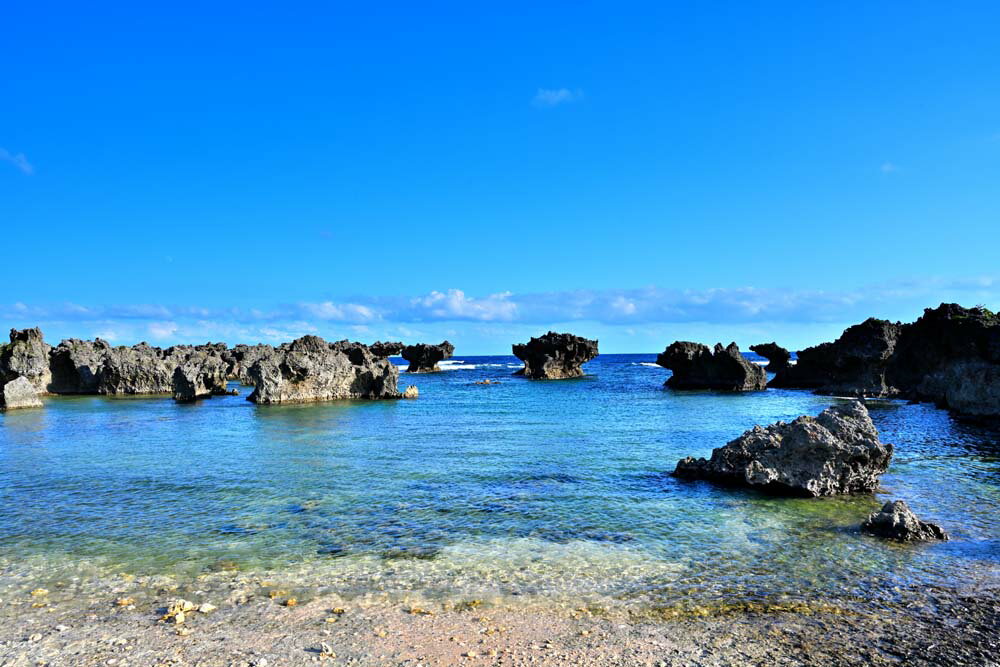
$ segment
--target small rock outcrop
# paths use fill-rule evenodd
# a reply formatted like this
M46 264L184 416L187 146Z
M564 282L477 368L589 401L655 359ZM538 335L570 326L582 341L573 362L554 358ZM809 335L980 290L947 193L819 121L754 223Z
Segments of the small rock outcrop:
M247 399L260 404L273 404L357 398L366 399L400 398L398 387L398 368L386 358L375 355L365 344L343 341L329 343L317 336L305 336L277 348L274 354L259 359L249 368L249 376L255 388Z
M44 342L42 332L38 327L21 330L10 329L9 343L0 347L0 382L10 381L20 377L30 382L38 392L46 392L51 379L51 372L49 368L49 345Z
M0 410L9 410L34 407L39 407L43 406L38 389L27 377L20 376L3 384L0 388Z
M938 525L922 521L914 514L903 500L888 502L878 511L871 514L861 526L862 532L880 537L905 542L916 541L949 540L948 534Z
M877 488L880 476L888 467L893 451L892 445L881 443L876 429L864 405L855 400L846 405L827 408L818 417L802 416L789 423L781 422L764 427L757 426L720 448L714 449L710 460L686 458L678 462L674 475L683 478L708 480L724 484L755 488L775 493L813 497L852 493L872 492Z
M750 345L750 350L767 359L769 362L765 368L766 372L776 373L783 370L788 367L791 356L788 350L780 346L775 342Z
M402 395L402 398L409 399L414 399L419 397L419 392L418 388L414 385L407 386Z
M220 354L212 354L198 351L192 354L180 365L174 369L172 380L172 388L173 398L178 401L191 401L212 396L228 394L227 382L229 374L229 367L225 359Z
M903 325L894 354L889 362L886 374L887 381L908 398L933 402L962 414L978 416L1000 416L1000 317L984 308L964 308L956 304L942 304L937 308L929 309L915 322Z
M444 360L451 358L454 352L454 346L447 340L438 345L421 343L404 347L401 352L402 358L410 363L406 373L420 373L437 372L441 370L437 363Z
M588 339L568 333L557 333L551 331L540 337L532 337L526 344L514 344L512 348L513 354L524 363L524 367L515 373L531 379L563 379L584 376L582 364L598 356L598 341Z
M848 328L836 341L811 347L799 352L796 365L780 370L769 386L776 388L795 388L812 389L825 394L880 397L893 395L896 391L886 380L886 367L895 349L902 325L884 320L870 318L864 322Z
M52 376L49 388L50 392L60 394L98 394L99 375L104 363L104 359L112 348L108 342L98 338L94 341L86 341L78 339L66 339L50 350L49 361Z
M659 354L656 361L657 364L672 371L672 376L666 381L665 386L675 389L708 389L726 391L750 391L766 389L767 379L765 371L759 365L751 363L742 356L735 342L724 348L721 344L716 344L714 350L700 343L676 341Z

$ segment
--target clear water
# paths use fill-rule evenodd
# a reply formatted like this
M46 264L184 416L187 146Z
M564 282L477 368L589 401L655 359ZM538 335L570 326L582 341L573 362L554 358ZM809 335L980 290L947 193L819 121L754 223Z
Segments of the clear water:
M528 597L643 605L688 601L861 598L890 594L895 586L993 585L1000 577L1000 447L996 432L956 420L933 406L877 401L869 407L884 440L896 444L894 461L877 496L811 500L779 498L678 480L668 475L679 458L705 455L751 426L818 412L836 400L804 392L775 390L741 395L663 390L667 372L651 364L655 355L603 355L587 365L588 376L575 380L536 383L509 375L518 365L513 357L462 358L440 374L401 377L420 388L419 400L256 407L242 396L213 398L190 406L162 398L49 398L44 409L0 414L0 565L12 572L23 564L89 564L107 571L186 576L233 566L244 572L296 572L300 580L355 590L411 591L433 596ZM941 523L955 538L949 543L902 547L859 535L857 525L889 497L906 499L921 517ZM501 384L476 385L485 378Z

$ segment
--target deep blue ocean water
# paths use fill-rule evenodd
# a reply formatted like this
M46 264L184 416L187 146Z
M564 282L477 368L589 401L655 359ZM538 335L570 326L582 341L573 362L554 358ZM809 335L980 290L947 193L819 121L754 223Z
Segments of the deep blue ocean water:
M0 566L15 570L19 563L46 563L55 568L83 563L112 572L195 574L224 566L249 571L291 571L347 587L421 591L430 595L546 596L651 603L667 601L882 596L899 586L996 584L1000 570L1000 449L996 431L958 420L931 406L876 400L868 406L883 439L897 448L878 495L828 499L777 498L670 477L678 458L705 455L752 426L817 413L838 399L778 389L739 395L662 389L668 372L652 364L656 355L603 355L586 365L586 378L541 383L510 376L520 366L513 357L456 357L441 374L401 375L400 385L418 384L421 398L412 401L350 402L258 407L239 395L180 405L167 398L52 397L43 409L0 413ZM921 517L942 524L955 539L938 545L897 545L860 535L856 526L888 498L904 498Z

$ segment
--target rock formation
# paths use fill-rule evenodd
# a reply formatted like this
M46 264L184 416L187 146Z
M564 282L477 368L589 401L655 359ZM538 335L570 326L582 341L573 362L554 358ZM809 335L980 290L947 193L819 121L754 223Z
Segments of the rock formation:
M216 395L228 394L227 382L229 375L229 366L221 354L214 354L201 351L195 351L180 365L175 367L172 378L172 391L174 399L180 401L191 401Z
M48 361L50 346L44 342L41 330L36 327L22 330L10 329L9 343L0 347L0 382L6 382L22 377L31 383L39 393L46 391L51 380L51 374Z
M255 388L248 399L259 404L272 404L356 398L363 399L401 398L398 388L398 368L385 357L376 356L366 345L344 341L329 343L316 336L305 336L275 349L274 355L262 357L249 368L249 375Z
M532 337L527 344L514 344L512 348L513 354L524 363L524 368L514 373L532 379L561 379L579 377L584 375L582 364L598 356L598 340L592 340L566 333L557 333L551 331L540 337Z
M750 345L750 350L767 359L769 363L765 368L766 372L776 373L788 367L791 356L788 350L776 344L776 342Z
M252 385L252 380L249 374L249 369L259 360L265 357L269 357L275 355L275 349L272 345L262 344L252 345L238 344L229 351L227 356L230 363L229 376L237 380L244 385Z
M887 381L908 398L933 402L962 414L981 416L1000 416L1000 317L982 308L964 308L956 304L941 304L938 308L926 310L916 322L902 326L895 352L889 362L886 374Z
M454 352L454 346L446 340L438 345L421 343L404 347L401 352L403 359L410 362L407 373L418 373L437 372L441 370L437 363L443 360L451 358Z
M892 445L880 443L876 429L864 405L856 401L826 409L818 417L802 416L789 423L781 422L764 427L757 426L720 448L714 449L710 460L687 458L678 463L674 474L682 478L703 479L725 484L750 487L776 493L815 497L849 493L872 492L878 487L879 477L888 467L893 451Z
M909 508L902 499L885 503L881 510L871 514L861 526L862 532L881 537L905 542L914 541L948 540L949 536L942 528L934 524L921 521Z
M372 354L378 357L386 357L398 355L401 353L404 348L404 344L401 342L386 342L378 341L368 346L368 347Z
M675 389L708 389L728 391L752 391L765 389L767 380L765 371L761 367L746 360L742 355L734 341L725 349L718 343L713 350L700 343L677 341L666 348L664 352L658 355L656 363L672 371L672 376L666 381L665 386Z
M20 376L6 382L0 388L0 410L8 410L42 406L38 388L26 377Z
M112 395L157 394L165 394L173 392L173 368L161 358L162 350L143 342L130 347L122 346L110 348L104 356L102 366L98 374L98 393Z
M863 323L849 327L834 343L825 343L799 351L796 365L786 367L771 381L770 386L777 388L797 388L814 389L821 393L858 396L892 396L896 390L886 382L885 374L888 362L895 349L902 324L871 318Z
M106 356L111 349L111 345L98 337L95 341L87 341L76 339L63 340L59 345L51 349L49 356L49 363L52 375L48 391L58 394L98 394L99 376Z

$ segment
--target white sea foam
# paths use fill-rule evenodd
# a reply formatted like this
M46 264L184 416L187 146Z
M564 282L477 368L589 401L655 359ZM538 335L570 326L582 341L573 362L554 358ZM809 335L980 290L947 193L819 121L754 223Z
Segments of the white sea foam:
M658 364L650 362L633 362L632 366L633 365L660 368Z

